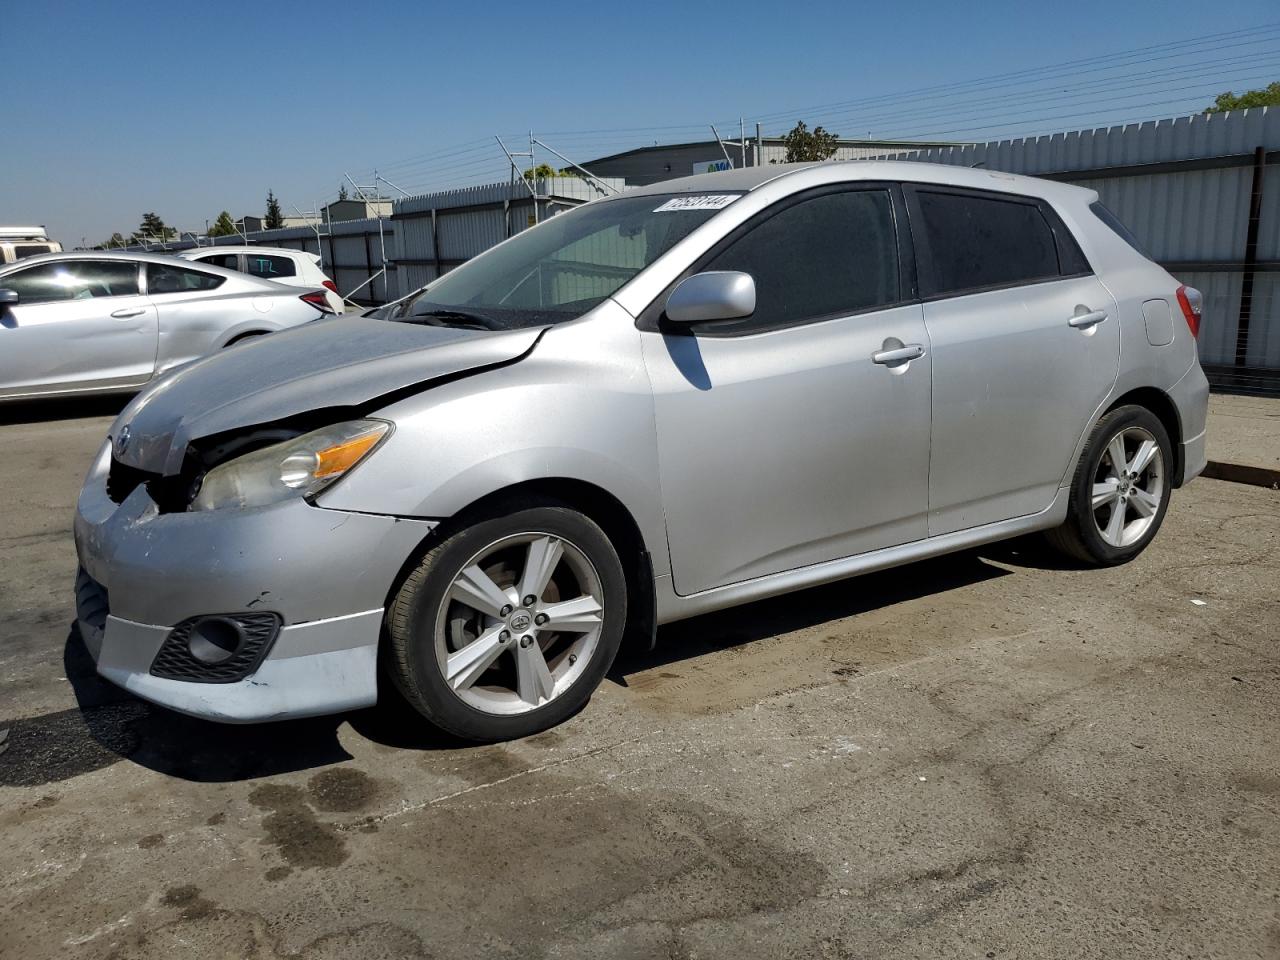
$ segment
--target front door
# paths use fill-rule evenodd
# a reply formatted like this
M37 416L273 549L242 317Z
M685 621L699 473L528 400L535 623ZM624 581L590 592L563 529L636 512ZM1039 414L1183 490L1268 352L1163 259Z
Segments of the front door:
M758 307L750 318L701 325L686 331L650 330L642 333L644 355L654 395L660 474L675 588L683 595L926 537L931 363L921 305L912 303L900 268L896 224L905 214L890 187L818 190L785 200L737 230L691 270L736 270L753 275Z
M932 430L929 534L933 536L1039 512L1049 507L1069 470L1076 444L1118 377L1119 325L1117 303L1091 270L1071 235L1051 208L1038 199L922 186L907 189L933 363Z
M139 386L147 382L154 372L157 342L157 310L139 291L138 264L127 260L72 260L39 263L0 278L0 287L16 290L20 303L0 313L0 396L20 396Z

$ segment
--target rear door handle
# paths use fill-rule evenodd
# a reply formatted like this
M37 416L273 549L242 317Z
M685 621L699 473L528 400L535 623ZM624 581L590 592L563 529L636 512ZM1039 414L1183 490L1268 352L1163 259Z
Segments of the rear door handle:
M1068 320L1068 324L1075 328L1086 328L1094 326L1108 319L1108 313L1104 310L1099 310L1073 316Z
M888 364L918 359L924 355L925 349L922 344L909 344L897 348L883 349L872 354L871 359L875 364Z
M125 319L138 316L146 312L144 308L124 308L111 312L110 316L119 319Z

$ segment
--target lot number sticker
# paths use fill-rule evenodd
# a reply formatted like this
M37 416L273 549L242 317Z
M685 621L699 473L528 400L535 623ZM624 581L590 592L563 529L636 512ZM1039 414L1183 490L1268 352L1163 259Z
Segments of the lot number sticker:
M724 208L738 198L737 194L729 195L696 195L671 199L656 208L653 212L670 212L690 210L716 210Z

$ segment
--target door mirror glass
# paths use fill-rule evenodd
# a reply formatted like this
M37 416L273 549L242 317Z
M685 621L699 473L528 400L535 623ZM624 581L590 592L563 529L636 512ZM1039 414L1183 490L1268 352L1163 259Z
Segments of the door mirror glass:
M750 274L734 271L708 271L690 276L677 285L668 298L665 309L666 319L672 323L685 325L711 321L737 319L750 316L756 309L756 289L754 280Z
M20 299L17 291L6 288L0 288L0 310L17 305Z

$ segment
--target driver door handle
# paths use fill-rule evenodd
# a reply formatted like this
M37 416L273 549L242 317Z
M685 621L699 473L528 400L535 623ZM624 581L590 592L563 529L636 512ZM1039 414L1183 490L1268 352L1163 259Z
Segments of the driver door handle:
M110 316L117 319L125 319L138 316L146 312L144 308L123 308L111 312Z
M1108 313L1104 310L1099 310L1073 316L1067 321L1070 326L1076 328L1086 328L1094 326L1108 319Z
M908 344L897 348L889 349L883 349L872 354L871 359L875 364L887 364L918 359L924 355L925 349L922 344Z

